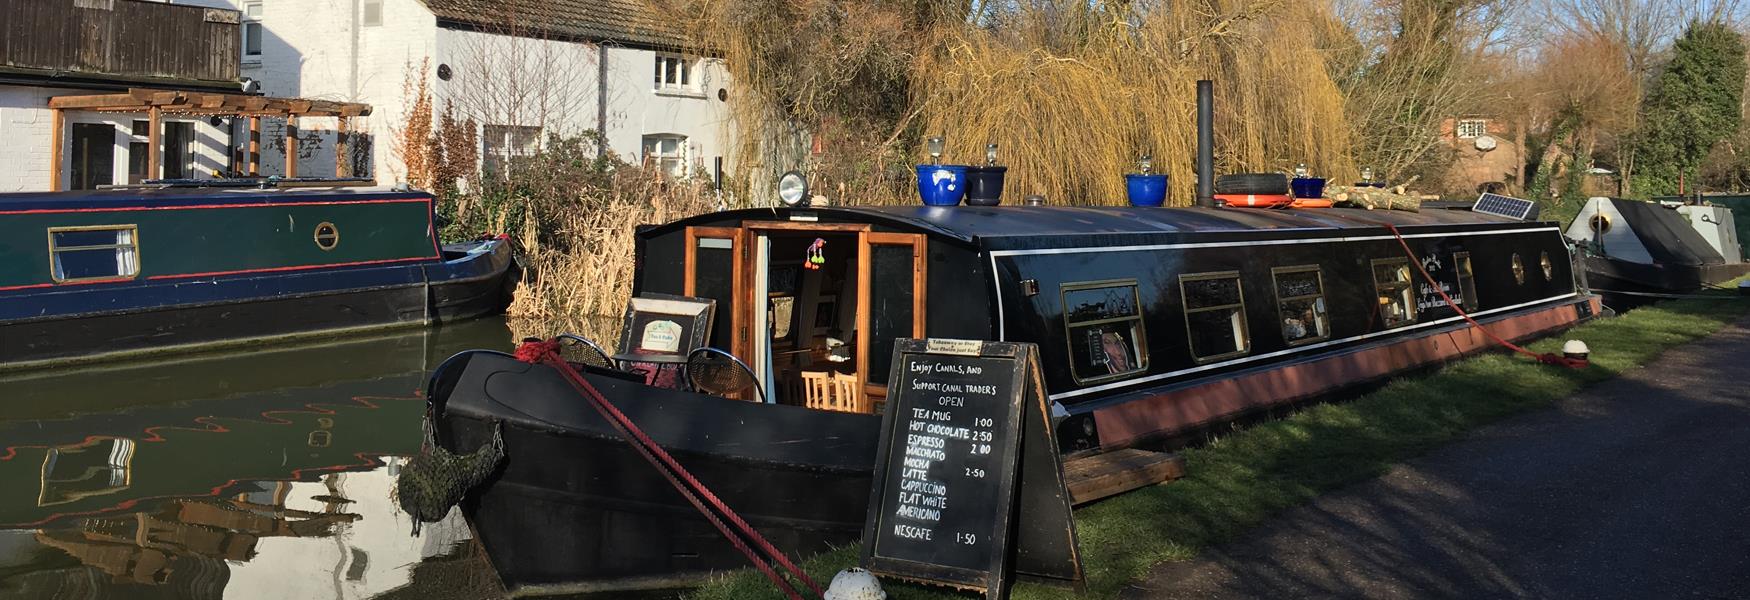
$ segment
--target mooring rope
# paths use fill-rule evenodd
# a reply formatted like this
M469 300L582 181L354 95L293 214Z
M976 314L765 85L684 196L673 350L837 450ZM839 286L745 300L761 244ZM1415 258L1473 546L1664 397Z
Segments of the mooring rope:
M1439 283L1434 279L1411 249L1406 240L1394 225L1387 223L1378 223L1387 229L1396 239L1406 254L1410 262L1430 285L1433 290L1462 318L1496 343L1545 364L1575 368L1584 368L1589 363L1584 359L1573 359L1553 353L1538 354L1498 336L1478 322L1446 293Z
M769 579L792 600L801 600L801 594L761 556L761 552L807 586L819 598L823 593L820 586L694 477L598 391L557 353L561 343L555 340L525 342L516 351L516 358L526 362L544 364L553 368L581 395L654 467L710 522ZM750 540L757 550L749 546Z

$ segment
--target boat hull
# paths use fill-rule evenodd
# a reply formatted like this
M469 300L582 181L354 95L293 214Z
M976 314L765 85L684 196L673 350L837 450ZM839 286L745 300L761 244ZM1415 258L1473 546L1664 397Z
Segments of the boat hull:
M0 299L0 345L0 370L86 363L138 355L304 337L332 335L336 332L431 324L501 312L508 298L507 285L513 265L509 243L494 239L462 252L452 260L323 271L238 276L105 289L84 289L36 294L14 294ZM33 307L53 304L83 308L35 318Z
M1678 265L1642 263L1588 254L1582 258L1589 283L1608 297L1614 292L1677 294L1694 292L1750 273L1750 263L1733 263L1710 265Z
M462 508L509 590L583 591L671 584L709 572L745 566L745 560L690 504L550 367L522 363L495 353L476 352L439 368L431 394L439 443L453 452L473 451L490 438L492 429L502 422L506 460L497 476L471 493ZM785 553L804 556L858 539L863 525L880 417L751 403L650 387L600 372L587 372L584 376L713 493Z

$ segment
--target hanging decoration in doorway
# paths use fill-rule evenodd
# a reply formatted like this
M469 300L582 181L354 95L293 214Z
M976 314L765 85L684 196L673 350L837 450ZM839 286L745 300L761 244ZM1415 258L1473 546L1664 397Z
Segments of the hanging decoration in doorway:
M821 238L817 238L806 250L806 259L804 262L804 268L811 270L817 270L821 269L825 262L824 251L825 240Z

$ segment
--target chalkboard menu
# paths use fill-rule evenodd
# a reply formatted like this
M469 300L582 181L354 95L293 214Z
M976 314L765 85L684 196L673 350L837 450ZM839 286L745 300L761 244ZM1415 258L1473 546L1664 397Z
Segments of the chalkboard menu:
M983 592L989 598L1005 598L1014 572L1080 581L1081 573L1069 503L1052 437L1035 347L1030 344L933 339L896 341L888 384L889 396L864 542L863 565L877 574ZM1018 528L1017 513L1027 524Z

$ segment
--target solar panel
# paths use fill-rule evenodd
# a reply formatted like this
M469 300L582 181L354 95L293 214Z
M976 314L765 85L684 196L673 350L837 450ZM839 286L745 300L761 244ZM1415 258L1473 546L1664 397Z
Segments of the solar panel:
M1535 202L1491 193L1483 193L1471 208L1473 212L1497 215L1520 220L1526 220L1534 216L1536 207Z

